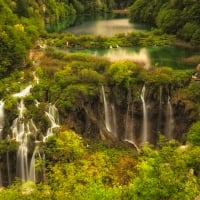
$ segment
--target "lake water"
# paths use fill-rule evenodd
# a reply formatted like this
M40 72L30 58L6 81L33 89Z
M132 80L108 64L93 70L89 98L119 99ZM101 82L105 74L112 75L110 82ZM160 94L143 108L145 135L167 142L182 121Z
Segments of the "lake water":
M115 14L110 14L91 16L84 15L78 16L70 16L58 22L46 25L46 28L48 32L59 32L57 33L65 32L69 32L78 35L85 34L100 35L111 36L118 33L126 33L134 30L135 31L146 31L150 29L151 27L147 25L144 24L134 23L129 22L128 17L126 13L113 13Z
M120 48L106 49L70 49L64 50L73 53L82 53L90 55L99 56L101 56L110 59L111 61L124 60L122 59L132 60L137 62L141 62L140 59L147 66L164 66L171 67L175 69L195 69L195 67L197 63L189 63L185 61L185 59L193 55L195 51L191 51L191 49L185 48L166 46L160 47L156 46L156 47L141 48L141 47L124 48L118 47Z
M127 59L138 59L137 57L141 57L139 59L144 59L146 63L150 63L150 65L157 66L168 66L176 69L195 68L197 63L188 63L184 60L194 54L199 54L188 48L172 47L168 46L160 47L154 47L142 48L135 47L131 48L124 48L102 49L83 49L79 50L75 49L67 49L67 51L74 52L79 52L94 55L106 57L112 60ZM108 15L103 17L101 16L89 17L85 16L81 16L74 19L73 24L71 21L71 27L63 28L62 32L70 32L79 35L83 34L100 35L111 36L117 33L126 33L132 31L147 31L151 29L147 25L130 23L126 15L122 14L116 14L114 15Z
M114 18L91 18L83 20L81 23L75 25L64 30L64 32L69 32L78 35L85 34L98 35L111 36L118 33L127 33L133 31L144 31L148 30L149 27L144 25L144 24L131 23L125 15L118 15L118 17L115 16Z

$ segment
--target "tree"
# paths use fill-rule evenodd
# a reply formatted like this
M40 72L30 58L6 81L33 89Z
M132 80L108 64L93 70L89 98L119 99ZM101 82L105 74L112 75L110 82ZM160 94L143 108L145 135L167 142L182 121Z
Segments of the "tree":
M200 144L200 121L198 121L192 125L188 133L188 140L194 145L195 145L199 146Z

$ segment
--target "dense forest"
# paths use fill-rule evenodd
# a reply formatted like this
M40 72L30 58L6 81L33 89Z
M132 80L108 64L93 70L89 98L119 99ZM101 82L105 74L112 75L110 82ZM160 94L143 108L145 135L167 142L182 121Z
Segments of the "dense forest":
M0 199L15 200L41 199L98 200L196 200L200 199L200 101L200 69L199 65L200 25L199 2L192 0L81 0L0 0ZM130 21L147 23L151 26L151 30L116 34L112 36L76 35L67 32L59 33L48 33L48 25L58 24L63 20L65 28L73 25L72 18L78 15L105 15L120 11L128 14ZM146 48L151 47L176 47L178 44L196 52L183 59L190 63L189 67L175 66L166 66L161 63L151 63ZM133 47L142 48L131 55L131 59L120 59L112 60L107 57L79 52L74 53L66 50L99 49L108 50ZM117 57L122 57L122 50Z
M169 0L171 1L160 0L154 1L156 0L136 0L130 8L130 16L131 20L136 21L140 21L153 24L164 31L164 32L169 33L176 34L180 38L184 40L189 41L194 44L199 45L200 43L200 17L199 12L200 6L199 1L187 0Z

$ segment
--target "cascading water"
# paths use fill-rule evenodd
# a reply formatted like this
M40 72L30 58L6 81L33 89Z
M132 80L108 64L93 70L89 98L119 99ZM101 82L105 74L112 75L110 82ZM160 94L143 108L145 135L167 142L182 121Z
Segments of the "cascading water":
M110 106L110 108L108 102L106 98L104 87L103 85L102 87L102 91L104 106L105 122L105 126L107 130L107 131L111 132L114 137L116 138L118 137L117 130L117 125L116 114L115 107L112 103Z
M110 133L111 131L110 116L108 105L105 94L104 86L102 86L102 90L103 98L104 105L105 119L105 124L106 128Z
M144 144L146 142L148 142L148 119L147 115L148 116L146 104L145 99L145 93L146 89L145 84L142 89L141 95L140 96L142 101L143 107L143 121L142 132L142 136L141 143Z
M55 105L50 104L49 107L49 108L48 112L45 112L45 113L49 120L51 124L51 125L47 130L46 136L44 136L43 141L44 142L46 141L48 137L53 135L53 129L57 127L59 127L59 116L57 108L56 109Z
M117 128L117 123L116 114L115 107L112 103L111 105L112 115L113 122L113 126L112 131L114 135L115 139L116 138L118 137Z
M30 164L29 175L28 180L34 182L36 182L36 158L39 158L40 160L42 159L39 151L39 146L36 146L33 153Z
M0 139L2 139L2 133L4 126L4 102L2 99L0 102Z
M27 87L18 93L13 94L12 96L15 97L19 97L20 98L30 95L31 88L34 87L32 85L28 85Z
M13 139L17 139L15 140L19 143L19 147L17 153L17 174L21 179L23 182L27 181L28 175L28 140L29 128L27 128L27 124L25 124L24 119L24 113L26 108L25 107L23 99L21 99L19 106L18 104L19 115L14 121L12 127L11 126L13 137Z
M133 103L130 110L130 101L129 99L128 104L126 116L125 127L125 139L123 140L128 141L133 141L134 137L133 139ZM131 118L129 114L130 113L131 110Z
M157 132L160 132L161 131L161 127L162 115L162 93L163 91L162 86L160 86L159 91L159 108L158 119L157 128Z
M133 116L133 110L134 108L132 103L131 110L131 117L129 116L130 108L130 101L128 101L127 113L126 114L125 129L125 135L124 142L127 142L133 145L136 149L136 150L140 150L139 149L135 141L134 133Z
M39 78L37 77L35 72L33 72L34 82L37 84L39 84Z
M167 107L166 118L165 132L166 138L170 140L171 139L172 139L173 137L172 133L173 135L174 126L174 122L173 111L170 99L170 97L168 97Z

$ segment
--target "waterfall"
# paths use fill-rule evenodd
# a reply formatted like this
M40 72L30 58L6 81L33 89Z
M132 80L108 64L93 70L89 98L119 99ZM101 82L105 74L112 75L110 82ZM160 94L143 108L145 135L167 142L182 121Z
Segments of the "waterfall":
M38 108L40 103L36 98L34 101L36 107Z
M146 104L145 99L145 93L146 89L145 84L142 89L141 95L140 96L142 101L143 107L143 118L142 133L142 138L141 142L142 144L148 141L148 119L147 115L148 116Z
M28 180L31 181L36 182L36 159L38 155L38 157L41 161L41 156L39 150L39 146L36 146L33 153L30 164L29 175Z
M13 139L17 139L15 140L19 143L19 147L17 153L17 174L21 179L23 182L27 181L28 175L28 139L27 137L29 133L30 135L29 125L24 123L24 113L26 108L25 107L23 99L21 99L20 103L18 106L19 116L15 119L11 128L12 129Z
M105 94L104 86L102 86L102 90L103 98L104 105L105 119L105 124L106 128L110 133L111 131L110 117L108 105Z
M35 142L36 140L36 135L38 130L34 123L32 119L25 122L24 118L24 114L26 109L23 99L22 98L19 104L18 105L19 116L13 121L13 124L11 128L12 129L13 139L15 139L19 143L19 147L17 153L17 174L21 179L24 182L28 180L32 180L35 181L34 177L33 176L34 171L33 168L35 168L34 158L37 152L37 148L34 150L30 165L30 169L29 170L28 159L28 135L33 134L35 137ZM9 163L9 157L7 155L7 163ZM8 165L8 172L9 170L9 164Z
M18 93L16 93L11 96L16 97L17 97L21 98L29 95L32 87L34 87L32 85L28 85L27 87Z
M28 151L27 144L28 143L24 142L22 143L21 143L18 149L17 156L17 173L20 178L21 178L22 182L26 182L28 179Z
M106 98L104 87L103 85L102 87L102 92L104 107L105 122L105 126L107 130L107 131L111 132L114 137L117 138L118 136L117 129L117 125L116 112L114 104L111 104L109 108L109 106L108 102Z
M162 90L163 92L162 86L160 86L159 91L159 108L158 119L157 128L157 132L160 132L161 130L162 115Z
M39 78L37 77L35 72L33 72L33 75L35 84L39 84Z
M112 114L113 124L112 133L113 133L115 138L119 137L118 136L117 129L117 125L116 112L115 107L112 103L111 106Z
M165 134L167 139L172 139L173 137L172 133L173 135L174 126L174 122L173 111L170 99L170 97L168 97L167 107L166 116L166 121L165 130Z
M2 133L4 126L4 102L2 99L0 102L0 139L2 139Z
M44 142L46 141L48 137L53 135L53 129L57 127L59 127L59 116L57 108L56 109L55 105L50 104L49 107L49 108L48 112L45 112L45 113L49 120L51 124L51 125L47 130L46 136L44 136L43 141Z
M126 114L125 129L125 140L128 141L133 141L134 137L133 139L133 105L132 103L131 110L131 118L129 114L130 112L130 101L128 101L127 113Z

